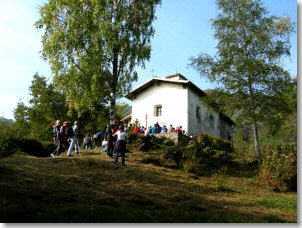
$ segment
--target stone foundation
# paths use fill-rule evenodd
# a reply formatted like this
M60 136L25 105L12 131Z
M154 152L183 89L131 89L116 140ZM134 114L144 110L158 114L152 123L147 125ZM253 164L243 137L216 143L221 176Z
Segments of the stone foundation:
M154 136L157 137L165 137L169 139L175 143L176 145L180 144L184 145L188 144L190 140L192 140L191 138L186 135L185 135L177 132L174 132L170 133L163 133L149 134Z

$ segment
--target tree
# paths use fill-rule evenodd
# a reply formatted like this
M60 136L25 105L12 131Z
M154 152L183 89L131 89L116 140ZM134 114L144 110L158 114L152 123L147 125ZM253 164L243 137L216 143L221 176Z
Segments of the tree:
M137 73L133 70L137 66L144 66L144 61L149 60L151 51L151 45L150 40L154 33L154 29L151 24L155 18L155 8L162 1L158 0L50 0L40 8L41 18L36 23L36 27L40 29L44 28L44 34L42 38L43 46L42 54L44 59L49 61L54 77L54 83L67 93L67 98L71 107L75 108L79 114L87 109L93 109L97 104L110 102L110 121L117 117L115 107L116 98L129 91L132 81L137 80Z
M29 102L30 106L26 106L23 102L19 102L16 109L14 111L14 115L17 127L21 135L30 137L41 140L52 140L51 126L54 125L56 120L68 121L72 124L74 120L78 120L79 124L79 136L89 133L96 132L97 129L104 128L106 124L109 120L108 115L109 113L107 108L101 105L96 106L93 110L86 109L79 117L76 112L71 112L73 115L68 114L68 110L70 110L69 104L66 100L66 94L59 90L57 90L53 83L48 83L45 77L35 74L33 77L32 83L29 89L30 89L31 98Z
M31 106L26 106L23 102L18 103L17 107L14 111L14 116L16 120L17 125L25 135L33 137L37 139L46 140L52 139L51 128L57 119L63 120L67 120L68 103L66 101L65 95L59 91L55 90L53 83L47 84L46 77L40 76L36 73L33 77L32 84L29 89L32 97L29 102Z
M237 98L232 101L233 108L241 109L240 117L246 119L253 125L255 148L255 155L258 160L261 158L257 124L262 120L267 119L278 119L278 112L283 112L286 102L282 99L282 92L287 86L290 81L290 76L288 72L281 67L282 57L290 56L290 36L294 30L294 25L289 17L283 17L271 16L263 6L261 2L257 0L217 0L217 4L219 12L216 19L212 19L211 23L215 31L214 36L218 41L216 56L212 57L205 53L201 53L198 57L192 57L190 65L198 71L199 71L202 77L206 77L212 82L217 82L220 88L234 95Z
M117 119L121 119L125 117L130 114L131 114L131 106L129 104L120 102L118 103L117 103L116 107L116 111Z
M29 135L30 133L29 117L29 109L23 102L19 101L17 104L16 110L15 108L14 111L14 117L16 121L16 128L17 128L16 132L18 136L23 135Z

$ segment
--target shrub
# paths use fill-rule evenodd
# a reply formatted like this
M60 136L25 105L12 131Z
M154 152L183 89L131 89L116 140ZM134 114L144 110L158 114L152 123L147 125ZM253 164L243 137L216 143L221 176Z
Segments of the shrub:
M132 132L128 132L127 135L127 142L128 144L132 144L137 141L137 140L139 136L140 135Z
M229 141L222 139L218 137L203 133L200 133L196 138L196 142L204 144L205 147L209 147L213 149L218 150L229 152L233 152L234 150L232 145Z
M202 142L194 145L184 147L180 146L170 147L165 150L164 158L174 160L176 163L178 168L181 168L186 171L192 173L199 175L199 176L208 175L221 169L227 163L231 162L232 157L228 155L227 151L216 150L212 148L205 145L206 144Z
M13 154L18 151L19 148L15 146L16 142L15 144L16 140L15 139L11 137L7 137L3 138L1 136L0 143L0 157L5 157Z
M16 127L14 123L11 123L7 121L1 120L0 121L0 157L3 157L8 156L16 152L18 149L19 148L15 147L16 139L18 137L16 133Z
M156 158L146 157L148 158L144 158L142 161L143 164L153 164L158 166L162 166L160 159Z
M127 143L134 146L137 149L141 151L146 151L157 148L157 146L152 142L152 138L151 136L147 136L142 134L128 133L127 136Z
M262 162L261 162L259 179L260 183L270 186L273 190L285 192L286 191L297 191L297 144L293 143L289 143L285 144L281 144L267 145L263 146L262 151Z
M254 141L252 137L248 137L246 132L245 134L242 130L238 130L234 135L233 140L234 153L239 160L246 163L254 162L255 160L255 154Z
M176 146L172 147L169 147L165 150L164 155L164 159L167 159L175 161L177 167L179 168L183 167L182 163L184 160L185 155L185 151L182 147Z
M42 143L37 140L33 139L28 139L23 137L19 134L17 129L14 123L4 122L5 121L0 121L0 157L5 157L13 154L17 152L17 151L21 151L34 156L44 157L49 156L51 152L55 149L55 147L54 143L47 142L43 143Z

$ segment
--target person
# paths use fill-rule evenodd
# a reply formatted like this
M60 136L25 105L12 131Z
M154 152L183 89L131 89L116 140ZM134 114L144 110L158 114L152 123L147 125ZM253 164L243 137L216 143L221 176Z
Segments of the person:
M151 133L154 133L152 134L157 133L157 125L155 123L151 130Z
M132 132L134 128L132 124L130 122L130 125L128 127L129 132Z
M150 125L146 131L145 130L145 135L150 135L150 134L152 131L152 127Z
M61 126L60 131L60 133L62 137L62 144L65 144L67 148L68 147L69 147L68 137L67 133L68 129L68 125L69 123L70 122L67 121L63 122L63 126Z
M183 132L182 126L178 127L180 128L180 133L184 133Z
M58 157L60 155L62 148L62 135L60 133L61 125L60 120L57 120L55 125L56 135L56 146L57 146L55 150L50 155L54 158Z
M79 147L77 139L78 133L78 121L75 121L73 127L68 130L68 135L71 141L68 151L67 155L68 157L71 156L71 153L74 147L75 147L76 154L77 154L81 153L79 151Z
M167 133L168 129L167 129L166 125L163 125L162 129L161 130L162 133Z
M97 145L95 146L100 147L102 136L103 135L100 129L99 129L97 133L98 134L97 141Z
M57 131L56 125L52 125L52 131L54 143L56 143Z
M104 141L102 143L102 147L104 152L107 152L107 142L105 138Z
M145 134L145 129L143 125L139 130L140 135L141 134Z
M158 122L156 123L157 129L157 133L160 133L161 131L161 127Z
M115 139L113 135L116 131L117 129L116 124L117 126L117 121L115 118L112 123L112 124L109 125L106 131L107 139L107 157L111 157L113 156L114 144L114 139Z
M114 164L117 164L118 162L118 158L120 153L122 160L122 165L125 165L125 159L126 145L127 135L124 131L124 126L122 125L120 125L117 132L113 134L113 136L117 136L117 140L114 149L115 157Z
M104 140L107 140L107 130L109 126L109 124L107 124L104 131Z
M180 127L177 127L177 128L176 132L181 133L183 132L181 130Z
M168 133L172 133L173 131L173 127L171 123L168 129Z
M94 134L92 138L93 141L92 144L94 143L94 147L97 148L98 146L99 141L99 137L98 132Z
M92 147L92 136L91 138L90 134L89 134L85 136L83 140L83 145L84 149L91 149Z
M137 134L139 133L139 127L138 129L137 125L135 125L133 131L136 135Z

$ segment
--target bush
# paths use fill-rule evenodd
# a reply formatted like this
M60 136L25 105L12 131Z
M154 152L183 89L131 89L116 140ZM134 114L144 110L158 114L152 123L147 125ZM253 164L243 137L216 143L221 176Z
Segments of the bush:
M227 152L233 152L234 150L232 145L229 141L221 139L221 138L207 134L203 133L200 133L196 138L196 142L200 144L204 144L204 147L209 147L216 150L219 150Z
M156 158L152 158L148 157L149 158L144 158L142 161L143 164L153 164L158 166L162 166L160 159Z
M185 149L181 147L177 146L173 147L168 147L164 153L164 159L174 160L173 161L177 164L175 165L179 168L183 167L183 163L185 155Z
M14 123L4 122L5 121L0 121L0 157L5 157L13 154L19 151L35 156L41 157L45 157L49 156L51 152L55 149L55 147L54 143L47 142L41 143L40 141L33 139L28 139L20 136L16 127Z
M127 136L127 143L134 146L135 147L139 150L142 151L146 151L155 149L159 147L164 144L169 144L168 139L164 138L158 138L154 136L150 135L147 136L142 134L128 133Z
M288 144L283 144L267 145L263 146L262 151L262 162L260 168L260 172L259 179L260 183L270 186L273 190L278 191L286 192L287 191L297 191L297 144L293 143L286 143Z
M132 144L137 141L137 140L139 136L140 135L132 132L128 132L127 135L127 142L128 144Z
M184 147L180 146L170 147L165 150L164 158L174 160L178 168L181 168L186 171L192 173L199 175L199 176L208 175L221 169L221 167L230 162L232 158L226 151L216 150L210 147L206 147L204 143L197 143L197 144L189 146Z
M14 153L19 149L15 145L16 138L19 136L15 133L17 132L15 124L4 120L0 120L0 157L3 157L8 156Z
M233 138L233 145L235 154L237 158L243 162L249 163L255 161L255 150L254 141L252 137L250 138L245 135L242 130L238 130L240 131L237 131Z
M4 137L6 138L1 137L0 142L0 157L5 157L13 154L18 151L19 147L16 147L15 145L16 140L13 138L9 136L10 137Z

